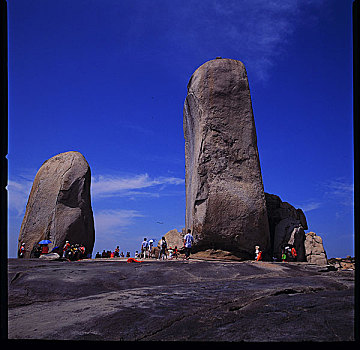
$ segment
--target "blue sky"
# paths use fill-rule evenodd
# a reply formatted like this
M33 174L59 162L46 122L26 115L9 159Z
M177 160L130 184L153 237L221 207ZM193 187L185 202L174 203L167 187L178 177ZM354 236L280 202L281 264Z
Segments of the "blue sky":
M42 163L56 154L71 150L79 151L85 156L92 170L92 204L95 218L96 238L94 251L112 250L119 244L121 250L133 252L139 248L143 237L158 239L170 229L184 227L185 209L185 169L183 128L183 105L190 76L202 64L219 56L243 61L247 69L257 133L259 153L265 191L279 195L281 199L304 210L310 230L322 236L328 257L340 257L354 254L352 67L352 43L351 0L272 0L201 1L189 0L122 0L8 0L9 50L9 257L15 257L19 232L32 182Z

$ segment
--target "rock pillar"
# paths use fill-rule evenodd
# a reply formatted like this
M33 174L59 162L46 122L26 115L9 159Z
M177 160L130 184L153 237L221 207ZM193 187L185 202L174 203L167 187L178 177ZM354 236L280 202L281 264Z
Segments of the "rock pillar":
M259 245L263 253L269 249L270 241L268 220L257 145L256 131L246 70L242 62L230 59L215 59L204 64L195 71L188 84L188 91L184 106L184 117L183 122L185 142L186 184L186 229L192 228L195 240L194 250L219 249L230 251L242 258L254 258L255 245Z

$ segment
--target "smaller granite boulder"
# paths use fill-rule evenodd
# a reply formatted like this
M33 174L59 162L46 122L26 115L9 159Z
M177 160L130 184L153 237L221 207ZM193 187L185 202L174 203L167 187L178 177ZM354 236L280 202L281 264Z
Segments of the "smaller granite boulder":
M184 232L180 232L176 229L175 229L168 231L164 236L167 243L167 247L170 248L170 247L174 248L176 245L178 249L179 249L183 247L183 242ZM160 249L160 240L159 239L158 246Z
M43 254L39 257L40 259L49 260L56 260L60 258L60 255L56 253L49 253L47 254Z
M315 232L310 232L305 235L305 248L306 260L307 262L316 264L321 265L326 265L327 263L327 257L323 244L322 238L314 233Z
M89 165L82 154L74 151L57 154L43 163L35 177L29 197L19 235L19 246L25 242L25 258L32 258L40 240L50 240L49 251L56 247L62 248L66 240L73 244L81 244L85 246L86 254L92 254L95 238L94 223L90 192L91 173Z

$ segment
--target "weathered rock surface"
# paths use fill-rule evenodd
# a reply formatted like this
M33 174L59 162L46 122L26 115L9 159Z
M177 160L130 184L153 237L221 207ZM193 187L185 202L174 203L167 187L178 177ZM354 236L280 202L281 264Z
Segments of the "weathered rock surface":
M40 259L49 260L56 260L60 258L60 255L56 253L49 253L47 254L43 254L39 257Z
M229 59L217 59L205 63L194 72L188 84L188 91L184 106L184 126L186 175L186 228L191 228L195 239L194 250L219 249L232 252L238 256L245 258L253 258L255 245L260 245L264 252L270 248L269 228L257 144L256 133L248 81L245 67L240 61Z
M314 264L303 263L235 262L221 262L188 260L158 261L149 259L141 263L128 264L124 261L101 261L97 259L72 262L49 261L38 259L8 259L8 292L9 298L8 321L8 334L10 339L121 340L215 341L287 341L291 342L314 341L354 341L354 271L328 271Z
M327 257L323 244L322 238L314 233L315 232L310 232L305 235L305 246L306 256L307 262L313 263L321 265L326 265L327 263Z
M90 187L91 177L90 168L82 153L72 151L59 154L44 162L35 177L28 201L19 236L19 246L25 241L25 258L29 258L34 247L43 239L48 239L52 242L49 246L49 251L56 246L62 247L67 239L71 244L78 243L85 245L86 253L92 253L95 237L94 222L90 194Z
M345 269L354 270L355 268L355 257L348 256L345 258L331 258L327 260L327 263L332 266L336 269Z

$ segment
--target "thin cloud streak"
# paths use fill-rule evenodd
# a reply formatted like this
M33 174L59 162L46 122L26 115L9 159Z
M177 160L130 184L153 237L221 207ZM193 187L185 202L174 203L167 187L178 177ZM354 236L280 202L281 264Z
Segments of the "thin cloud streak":
M305 203L304 205L298 207L300 208L305 212L309 212L317 209L321 207L323 203L314 201L314 202Z
M144 217L141 213L135 210L117 209L102 210L94 214L94 218L96 230L96 232L108 232L106 233L117 231L122 228L126 227L132 224L135 218Z
M183 10L177 7L177 12L173 13L171 7L167 9L168 15L174 18L171 25L164 32L168 39L174 40L184 49L190 49L202 56L212 57L217 54L241 57L248 69L252 71L257 80L266 81L270 78L271 70L278 58L286 52L286 47L296 29L305 23L301 23L301 13L305 7L311 7L315 10L320 8L322 0L316 1L284 0L275 1L256 0L214 1L188 1L188 5ZM167 1L162 5L167 6ZM313 11L315 16L317 11Z
M336 199L337 200L339 204L347 206L353 206L354 204L354 184L344 180L345 179L338 178L340 179L331 180L324 185L326 189L325 194L328 198Z
M25 212L27 202L31 189L32 185L32 181L24 179L17 180L9 180L7 185L8 197L8 208L9 212L15 212L15 215L18 217L22 216Z
M100 175L96 177L92 177L92 183L91 187L92 195L96 198L100 198L118 196L158 196L160 191L164 190L168 185L183 185L185 181L184 179L173 177L160 177L152 179L146 172L145 174L135 175L131 177L126 177L107 175ZM155 192L147 191L139 191L145 189L151 189Z

